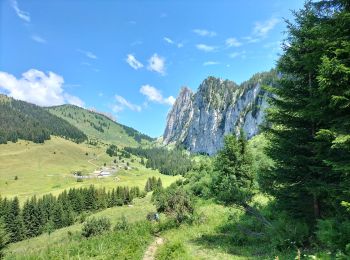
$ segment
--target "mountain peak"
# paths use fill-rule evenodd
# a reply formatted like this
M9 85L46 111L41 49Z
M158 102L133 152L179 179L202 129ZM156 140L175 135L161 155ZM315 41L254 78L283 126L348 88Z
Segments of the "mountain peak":
M251 79L239 85L232 81L209 76L201 83L196 94L187 88L182 88L178 97L174 105L167 118L167 123L163 137L164 144L174 143L181 144L192 152L200 153L215 154L222 147L225 134L233 133L237 134L242 127L246 133L248 138L250 138L258 133L259 129L259 125L263 122L264 116L263 110L267 106L266 97L267 94L261 89L261 79L266 81L274 76L270 73L263 73L258 75L254 75Z

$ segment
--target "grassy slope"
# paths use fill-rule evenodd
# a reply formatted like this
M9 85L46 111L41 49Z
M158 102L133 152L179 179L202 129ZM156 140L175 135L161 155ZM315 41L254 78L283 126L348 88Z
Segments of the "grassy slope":
M278 255L280 259L294 259L296 252L287 253L271 252L265 244L237 245L231 225L228 221L230 215L240 216L242 210L225 207L209 202L200 201L198 208L199 220L190 225L184 224L179 227L164 231L159 235L165 238L165 243L157 249L156 259L179 259L183 260L190 259L223 259L274 259ZM85 239L80 236L82 224L77 224L55 231L50 235L46 234L10 245L7 251L7 259L91 259L141 259L148 245L152 243L153 239L149 230L138 229L123 233L113 232L91 239ZM145 220L146 213L156 210L151 203L149 194L146 198L136 199L133 207L124 206L108 209L91 215L97 217L108 217L114 226L123 214L130 224ZM162 221L165 216L161 215Z
M200 220L191 225L185 224L176 229L171 229L162 233L166 241L157 251L157 260L169 259L216 259L220 260L229 259L273 259L277 256L281 259L295 259L296 251L282 253L275 251L271 251L270 247L265 243L256 243L249 245L241 245L236 241L235 234L233 230L236 225L235 221L229 221L230 216L236 219L243 214L243 210L236 208L230 208L215 204L211 202L207 202L201 201L197 211ZM258 197L259 200L265 200L265 198Z
M80 236L82 225L81 223L54 231L51 235L44 234L34 238L11 244L7 251L7 256L5 259L83 259L91 258L98 259L138 259L142 256L145 249L152 239L151 235L147 232L142 232L142 229L137 229L136 231L123 234L118 238L118 234L111 233L92 239L85 239ZM120 217L124 215L129 223L145 220L148 212L156 210L150 201L150 194L146 198L140 199L135 199L133 207L126 206L110 208L92 215L95 217L106 217L110 219L113 227L120 219ZM71 232L71 237L67 234Z
M112 188L121 185L138 186L143 188L148 177L152 176L161 177L164 185L168 184L178 177L161 175L158 171L147 169L138 163L141 159L134 157L135 162L133 163L128 159L124 159L126 164L128 161L134 169L126 171L121 169L117 174L119 181L112 177L101 179L87 179L80 183L76 182L71 173L78 170L87 173L93 172L97 167L89 163L87 160L99 157L91 162L101 167L105 163L108 165L113 165L112 158L105 153L107 147L102 145L98 147L92 146L85 144L77 144L58 137L52 137L52 139L42 144L35 144L31 142L21 141L4 145L0 145L0 192L1 196L11 197L17 195L21 201L30 196L35 195L41 195L49 192L56 194L69 187L86 186L93 184L101 187ZM18 180L14 180L15 176L18 176Z
M83 109L82 108L70 105L61 105L63 106L52 107L47 109L52 113L64 119L82 131L91 139L97 139L102 141L108 143L124 146L135 146L140 145L134 139L134 138L128 135L123 126L117 123L102 115L100 115L94 112ZM104 132L99 131L94 128L90 123L90 122L97 126L102 126ZM148 144L149 142L143 139L142 142L144 144Z

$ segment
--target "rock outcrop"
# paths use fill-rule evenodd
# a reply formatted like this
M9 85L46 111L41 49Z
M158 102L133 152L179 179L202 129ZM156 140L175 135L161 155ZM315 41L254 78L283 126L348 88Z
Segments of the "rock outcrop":
M259 132L259 127L264 121L264 110L267 106L266 98L267 94L262 88L263 85L268 85L272 84L275 78L275 71L256 74L249 80L239 85L231 81L210 77L204 80L195 94L188 87L183 87L167 118L167 122L163 137L164 144L169 144L174 143L178 145L182 145L191 152L198 153L214 154L223 146L224 136L230 133L238 134L242 128L249 139Z

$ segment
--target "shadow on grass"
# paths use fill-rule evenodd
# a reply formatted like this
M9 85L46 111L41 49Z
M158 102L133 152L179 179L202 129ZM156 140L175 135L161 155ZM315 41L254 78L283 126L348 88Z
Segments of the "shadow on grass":
M200 237L191 241L193 243L199 246L203 249L208 249L217 251L235 256L242 257L249 259L272 259L268 248L262 245L258 245L254 244L254 246L243 243L234 238L234 234L222 233L216 233L214 234L204 234Z

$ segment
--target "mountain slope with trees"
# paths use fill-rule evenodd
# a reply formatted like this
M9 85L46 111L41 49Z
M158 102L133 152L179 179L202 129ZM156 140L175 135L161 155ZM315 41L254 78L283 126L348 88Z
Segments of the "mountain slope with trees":
M50 113L42 107L22 101L10 98L4 95L0 95L0 144L10 141L15 142L19 139L22 139L32 141L36 143L42 143L46 140L50 139L50 135L55 135L79 143L87 139L87 136L81 131L66 121Z
M93 111L84 109L73 105L62 105L48 108L48 111L53 114L68 121L70 123L75 126L82 131L88 136L90 140L99 140L103 142L108 143L125 146L135 146L141 144L148 144L154 140L154 139L132 128L118 123L106 115Z

